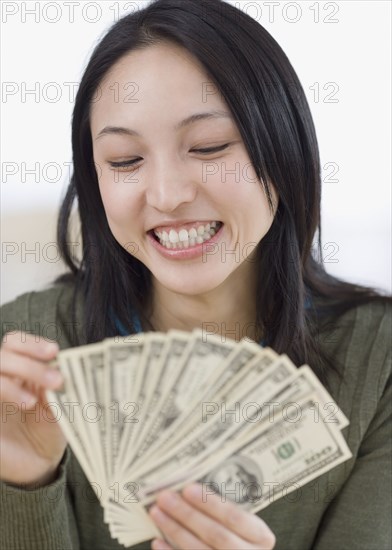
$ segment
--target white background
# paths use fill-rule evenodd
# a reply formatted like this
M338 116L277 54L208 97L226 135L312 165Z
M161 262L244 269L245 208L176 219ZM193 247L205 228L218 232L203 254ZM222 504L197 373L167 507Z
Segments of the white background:
M292 63L303 85L314 117L323 164L322 235L325 265L328 271L347 280L368 284L391 292L390 140L390 50L391 5L389 1L365 1L347 0L335 2L281 2L272 10L271 2L231 1L259 21L281 45ZM57 260L55 241L55 223L61 197L67 185L71 158L71 123L74 83L78 83L92 49L116 18L147 3L122 1L72 2L74 16L66 2L10 2L2 1L2 149L1 224L2 252L1 303L7 302L23 292L42 288L65 268ZM37 162L37 175L25 171L32 170ZM37 96L24 92L37 89Z

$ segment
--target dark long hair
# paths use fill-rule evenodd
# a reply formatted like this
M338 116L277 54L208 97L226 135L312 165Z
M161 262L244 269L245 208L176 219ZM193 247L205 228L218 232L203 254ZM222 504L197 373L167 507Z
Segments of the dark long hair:
M75 103L72 125L73 174L60 211L58 226L58 239L63 258L72 272L56 280L75 284L74 309L80 293L84 302L84 343L96 342L118 333L114 317L131 333L135 332L129 309L136 311L145 328L154 330L145 314L147 301L151 294L151 274L143 264L124 249L114 238L109 228L99 190L93 156L90 126L90 105L107 71L126 53L165 41L170 41L185 48L204 66L206 72L222 94L236 121L253 166L272 206L268 181L273 182L279 196L279 205L273 224L256 249L256 265L258 276L257 303L257 325L264 332L266 343L280 353L287 353L297 365L309 363L325 384L330 360L323 354L315 334L325 319L339 316L349 309L372 300L381 301L389 299L373 289L351 284L326 273L322 262L320 215L321 184L319 151L313 121L302 86L286 55L268 32L254 19L222 0L154 0L144 9L124 17L114 24L94 50L81 81ZM69 245L69 221L75 199L79 209L83 254L81 262L75 261ZM304 309L306 296L311 297L314 306ZM311 249L317 234L317 260Z

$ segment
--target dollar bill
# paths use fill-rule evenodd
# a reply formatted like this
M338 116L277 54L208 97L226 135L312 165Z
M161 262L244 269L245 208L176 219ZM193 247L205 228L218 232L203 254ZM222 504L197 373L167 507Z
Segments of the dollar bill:
M109 474L108 462L107 429L108 424L106 402L104 396L104 346L100 343L89 346L89 353L76 353L70 356L74 360L69 362L71 380L74 387L74 392L80 405L82 413L82 429L86 435L86 439L95 451L95 463L100 472L100 490L104 491L103 498L106 498L106 491Z
M177 377L177 374L181 367L182 359L191 343L190 337L189 333L172 330L167 333L167 341L162 351L162 357L157 367L158 374L153 388L148 400L148 408L144 407L145 414L142 416L140 428L134 440L132 449L128 449L128 453L126 458L126 462L123 466L122 471L127 471L130 465L136 461L141 455L140 448L146 438L150 439L151 427L155 417L166 398L167 392L172 380Z
M58 357L58 365L63 377L64 381L62 388L56 391L52 390L46 390L46 395L48 402L52 409L53 415L58 422L72 450L84 471L89 481L94 488L101 485L102 481L101 472L97 469L94 457L90 452L91 446L91 439L83 425L81 418L81 409L82 403L76 390L71 367L71 354L67 353Z
M235 342L231 339L224 342L216 336L209 336L207 340L202 330L193 330L189 344L175 375L172 379L169 387L161 399L155 415L151 417L147 432L136 453L133 457L133 462L136 463L142 459L145 464L145 456L147 451L152 445L188 407L189 402L194 398L195 394L204 392L209 380L213 375L214 366L222 362L228 356L235 346Z
M260 433L251 432L238 441L238 448L233 452L227 449L188 474L188 478L177 482L172 488L179 489L191 480L195 480L203 484L206 498L212 494L218 494L255 513L271 503L308 483L314 479L352 457L352 454L339 430L335 424L326 422L315 414L319 397L316 392L302 399L297 403L300 410L287 415L282 414L270 425ZM150 504L155 498L141 498L142 502Z
M237 384L231 382L238 379L238 374L241 373L241 379L246 376L246 372L249 368L264 369L271 365L278 356L275 352L269 348L261 348L257 344L242 340L235 346L227 357L214 371L213 375L209 378L207 386L201 400L200 395L196 395L190 401L187 408L183 412L168 428L155 444L150 447L150 453L154 452L154 449L159 446L160 453L164 453L169 448L174 446L187 435L197 428L202 418L203 406L214 399L219 398L219 394L226 389L228 390Z
M129 458L129 449L136 449L136 442L140 428L144 425L146 416L150 401L159 378L161 359L163 355L163 349L167 339L163 333L152 333L145 337L145 344L143 352L136 374L133 396L137 409L137 415L136 422L129 422L125 424L124 431L120 446L118 460L118 466L117 473L121 470L122 466Z
M277 359L279 363L274 369L254 373L250 372L248 378L248 383L232 390L225 400L214 403L215 407L210 413L207 404L204 424L200 423L198 428L178 446L170 449L167 453L161 455L155 459L153 469L148 463L139 468L137 463L129 474L134 479L138 478L142 487L155 482L154 480L170 479L170 473L181 471L201 461L224 443L226 439L233 439L235 435L249 428L249 408L253 417L260 410L264 416L268 413L264 405L276 397L284 387L289 395L294 395L298 384L299 374L287 356L283 356Z
M298 401L310 393L316 393L317 399L318 415L320 407L323 403L323 396L319 391L321 384L306 364L297 370L286 356L281 356L275 369L260 376L260 383L255 378L250 385L242 387L242 395L235 395L229 396L228 406L223 402L225 417L223 422L221 417L222 410L203 426L180 446L171 450L171 452L156 459L154 469L145 466L144 470L138 469L130 474L135 478L139 479L140 488L143 492L147 486L152 486L154 491L157 486L163 488L162 479L167 487L176 482L177 477L196 465L207 459L218 448L226 447L232 452L243 436L250 432L264 430L266 425L274 422L274 415L284 407L296 409Z
M138 407L133 398L133 389L135 385L136 375L143 351L145 339L145 335L138 335L138 340L131 342L122 342L114 338L104 340L105 364L105 384L107 409L112 421L108 421L107 429L108 447L109 451L107 455L110 477L114 475L122 437L126 422L134 423L137 419L138 411Z

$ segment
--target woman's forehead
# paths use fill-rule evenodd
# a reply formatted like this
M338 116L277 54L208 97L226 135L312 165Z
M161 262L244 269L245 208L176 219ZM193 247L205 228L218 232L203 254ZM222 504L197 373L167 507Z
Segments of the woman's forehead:
M178 85L182 86L178 91L200 93L205 82L211 83L211 79L199 61L195 58L185 49L169 43L159 43L143 49L137 49L126 54L113 65L103 79L101 85L102 89L110 92L114 83L125 84L134 82L145 91L151 90L158 94L164 87L170 91L174 91Z
M136 50L121 58L110 70L103 80L92 102L91 117L92 127L98 118L100 126L103 120L108 124L113 124L130 117L148 117L173 124L194 113L209 111L230 111L222 95L212 80L184 49L166 44L158 44L142 50Z

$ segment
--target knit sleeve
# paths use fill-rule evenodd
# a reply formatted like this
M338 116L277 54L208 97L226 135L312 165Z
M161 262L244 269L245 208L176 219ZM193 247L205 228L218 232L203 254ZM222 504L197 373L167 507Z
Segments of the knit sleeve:
M0 523L0 547L9 550L51 550L55 549L70 550L79 550L79 540L77 527L74 514L72 484L69 479L70 451L68 446L58 467L56 480L45 486L37 488L32 487L28 488L6 482L0 481L1 516ZM61 294L61 289L52 289L41 294L33 293L27 293L20 296L15 300L0 307L1 327L0 334L2 342L8 332L20 331L43 335L48 326L57 322L58 299ZM40 304L40 310L32 315L31 308L33 301ZM1 422L6 422L6 417L2 411Z
M59 466L57 479L49 485L35 489L26 489L21 486L19 487L0 481L0 495L2 511L0 525L0 535L1 547L10 550L51 550L55 549L70 550L79 550L78 534L73 511L71 494L67 481L67 469L71 457L68 447Z

